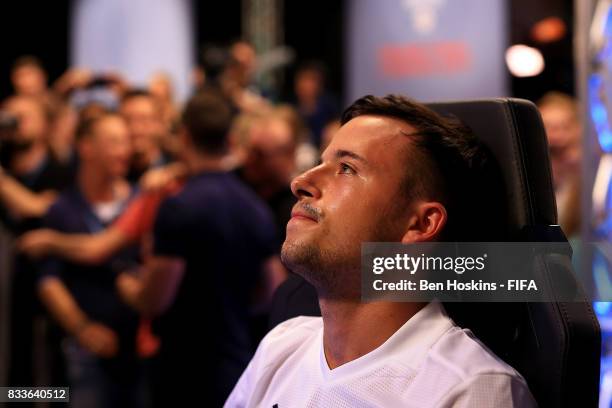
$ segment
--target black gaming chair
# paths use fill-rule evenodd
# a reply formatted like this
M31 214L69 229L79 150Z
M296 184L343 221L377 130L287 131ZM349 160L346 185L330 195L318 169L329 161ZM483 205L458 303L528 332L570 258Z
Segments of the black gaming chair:
M475 303L445 303L448 313L460 326L470 328L484 343L525 377L532 393L541 407L596 407L598 399L601 340L599 326L592 309L575 278L570 261L571 248L566 253L539 254L534 273L546 275L554 282L558 281L575 286L583 300L574 302L522 303L487 303L486 307ZM505 215L492 223L504 241L567 241L558 225L546 138L539 112L531 102L517 99L490 99L484 100L428 104L432 109L444 115L456 116L471 128L476 136L487 146L497 163L500 173L495 186L481 186L485 190L498 191L503 202ZM271 318L271 326L297 315L319 315L314 288L295 275L279 288L275 296ZM548 288L548 298L557 298L557 290L554 284Z

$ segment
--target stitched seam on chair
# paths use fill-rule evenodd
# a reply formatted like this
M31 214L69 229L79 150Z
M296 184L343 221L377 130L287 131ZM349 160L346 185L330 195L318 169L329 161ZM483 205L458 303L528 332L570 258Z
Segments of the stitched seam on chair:
M588 307L587 311L588 313L592 323L597 327L601 327L599 325L599 322L595 315L595 314L592 308L588 303L587 301ZM586 294L585 296L585 303L586 301Z
M569 355L568 351L571 346L571 331L569 327L570 325L568 312L565 304L562 302L557 304L562 313L563 317L563 322L566 322L566 329L568 333L568 346L567 350L563 354L563 363L565 368L568 365ZM570 389L571 384L566 384L566 380L565 370L562 370L562 387L565 391L565 389Z
M553 294L552 285L550 279L549 269L547 264L542 257L538 257L537 262L542 265L542 270L549 293ZM563 353L562 359L562 363L558 370L554 374L559 378L560 382L560 391L564 393L564 385L563 368L566 364L566 353ZM556 325L558 330L563 330L564 328L563 324L558 318L558 314L559 313L554 313L554 322ZM555 308L557 312L559 312L559 305L555 298L553 302L550 302L551 307ZM559 349L562 349L562 344L561 337L559 337L558 340ZM530 312L530 320L531 318L531 308L529 308Z
M556 294L553 290L550 273L550 269L547 262L544 262L544 258L540 256L539 261L543 266L543 270L546 281L549 287L549 293L556 295L551 304L557 310L558 313L562 314L564 318L560 320L557 318L559 314L555 314L555 322L559 330L566 332L566 327L563 323L567 321L566 319L567 315L566 316L565 310L560 310L562 309L561 304L558 300ZM565 376L563 375L564 371L563 368L567 366L567 358L568 360L567 352L561 347L563 346L562 337L558 338L559 349L564 350L562 358L562 365L560 366L558 376L560 380L561 391L565 393Z
M527 214L529 221L533 222L532 211L531 212L530 202L526 188L526 170L522 155L522 147L520 143L519 137L512 137L512 144L514 151L514 156L517 158L520 182L520 192L522 201L527 204L528 209ZM504 103L502 105L504 109L504 115L509 128L516 131L518 130L514 124L514 116L512 111L510 108L511 103L510 99L503 99Z
M544 166L548 181L550 186L554 185L553 184L553 180L551 170L551 166L550 159L548 155L548 143L546 138L546 134L544 134L544 138L540 138L540 144L543 144L542 149L547 152L547 158L546 163L549 165ZM553 189L549 189L549 203L554 203L553 208L555 218L554 220L557 225L559 223L556 203L556 199L554 194ZM538 118L542 121L540 113L538 109L537 114Z
M514 102L509 103L509 109L513 118L513 123L516 130L516 134L518 135L517 140L521 154L519 155L524 172L523 174L525 191L526 197L529 204L529 217L532 224L536 224L536 217L534 191L531 184L530 161L531 159L528 154L523 138L524 136L519 127L519 123L517 119L517 114Z

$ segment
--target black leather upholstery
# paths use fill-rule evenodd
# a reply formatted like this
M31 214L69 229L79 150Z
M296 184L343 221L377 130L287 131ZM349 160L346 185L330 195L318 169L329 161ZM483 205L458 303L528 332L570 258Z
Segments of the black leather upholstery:
M582 294L582 300L575 302L523 303L489 303L485 305L473 303L449 303L445 305L449 314L460 326L470 328L484 343L525 377L533 394L541 407L596 407L598 399L600 350L601 346L599 326L589 303ZM502 184L494 186L481 186L486 191L499 191L501 202L505 203L502 216L478 221L488 223L498 231L503 231L502 239L506 241L553 241L566 240L558 226L547 145L542 122L537 108L529 101L505 98L428 104L431 108L444 115L456 116L471 128L476 136L488 147L500 170L499 179L489 182ZM312 303L316 296L312 287L297 277L292 277L277 293L273 307L273 325L300 314L318 315L318 308ZM575 279L568 253L537 255L533 273L543 274L567 284L576 285L581 295L580 285ZM547 288L555 299L555 284ZM492 196L491 203L497 202Z
M447 311L460 326L468 327L499 356L503 358L525 377L540 407L596 407L598 399L601 340L598 323L591 307L576 280L568 254L543 254L536 258L533 272L551 277L559 285L576 285L583 301L575 302L492 304L446 304ZM565 238L556 224L557 218L545 133L538 110L531 102L517 99L492 99L486 100L429 104L431 108L442 114L456 116L469 126L478 138L485 143L499 164L504 184L504 194L507 204L505 221L494 223L496 228L507 228L507 241L557 241ZM554 299L558 286L547 288Z
M508 212L505 222L510 228L510 234L518 234L525 225L552 225L557 223L557 217L546 139L539 112L531 102L517 99L489 99L464 102L434 103L427 105L441 114L452 114L469 126L481 141L485 143L499 164L501 169L506 189L507 208Z

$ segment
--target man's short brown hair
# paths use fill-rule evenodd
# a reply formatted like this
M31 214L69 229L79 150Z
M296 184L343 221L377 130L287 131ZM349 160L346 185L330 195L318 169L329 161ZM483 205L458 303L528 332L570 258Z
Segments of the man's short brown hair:
M228 135L231 125L233 117L231 109L228 102L219 92L212 90L202 90L194 95L188 102L183 112L182 118L182 122L190 136L196 148L205 153L217 155L225 153L228 146Z
M442 116L422 104L401 95L389 95L382 97L368 95L357 100L343 112L341 121L342 125L354 118L366 115L381 116L403 121L416 130L406 135L410 140L412 148L406 158L407 167L406 176L400 190L405 198L410 202L416 199L435 200L440 202L446 207L448 219L443 238L450 240L458 240L459 234L464 241L470 233L462 223L477 211L479 196L478 191L482 186L482 171L489 161L488 150L475 138L470 129L457 119Z

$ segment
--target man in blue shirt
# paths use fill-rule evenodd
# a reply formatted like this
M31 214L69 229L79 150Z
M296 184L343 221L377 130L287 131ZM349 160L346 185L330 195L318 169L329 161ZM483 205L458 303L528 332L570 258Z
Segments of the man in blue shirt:
M263 283L268 295L285 278L285 272L277 256L278 249L273 219L265 204L233 174L226 171L227 134L231 121L231 110L223 98L213 91L203 91L191 99L183 112L182 158L189 170L190 176L181 192L167 199L161 204L154 227L153 256L147 262L140 280L126 274L119 276L118 287L124 298L136 308L148 314L159 315L155 327L161 339L159 366L155 371L154 404L161 406L188 406L190 401L207 401L212 406L221 406L250 359L254 348L249 335L248 318L257 285Z
M71 403L75 406L99 407L138 406L139 366L135 351L135 339L139 316L121 300L116 292L114 282L118 272L137 265L137 248L130 248L114 256L105 263L94 266L84 266L53 258L43 261L40 269L39 290L42 300L52 315L68 334L64 349L69 380L71 388ZM115 114L103 114L81 124L77 132L77 140L80 165L77 176L76 187L63 193L49 211L44 220L45 227L68 233L95 233L103 229L120 214L133 195L132 189L124 178L129 166L130 146L127 128L123 119Z

